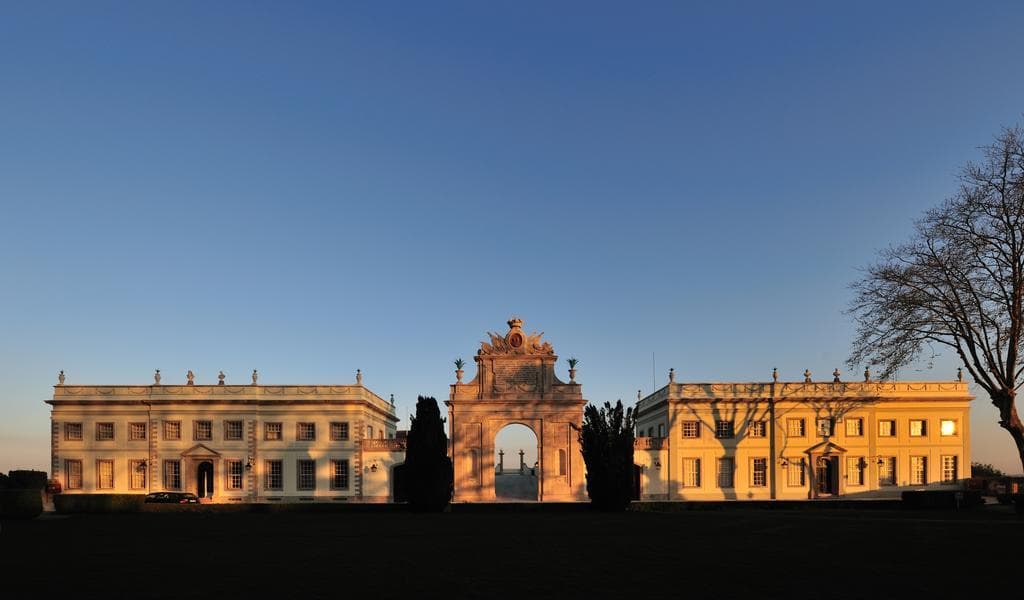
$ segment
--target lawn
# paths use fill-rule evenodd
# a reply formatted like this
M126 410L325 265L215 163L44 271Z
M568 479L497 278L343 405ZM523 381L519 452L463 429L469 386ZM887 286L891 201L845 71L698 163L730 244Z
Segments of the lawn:
M852 598L963 594L995 597L1015 583L1022 554L1003 549L1019 548L1024 537L1024 522L1008 512L918 512L866 510L761 510L734 508L664 513L599 514L587 511L463 511L426 515L391 512L73 515L4 522L0 534L5 590L24 582L35 597L219 597L340 598L357 595L373 598L608 597L719 597Z

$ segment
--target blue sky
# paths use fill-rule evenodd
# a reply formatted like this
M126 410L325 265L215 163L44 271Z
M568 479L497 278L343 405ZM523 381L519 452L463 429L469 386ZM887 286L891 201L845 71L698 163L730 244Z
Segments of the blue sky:
M680 380L765 380L776 365L785 379L797 379L806 367L823 379L847 356L853 326L843 313L850 283L878 249L908 236L913 218L954 191L959 166L1024 111L1019 35L1024 9L1019 3L698 3L98 3L5 4L0 10L0 470L48 466L47 398L60 368L72 383L148 383L156 367L172 382L192 368L199 383L213 383L218 369L240 383L257 367L266 383L349 382L360 367L369 387L383 396L394 393L403 417L412 410L417 393L445 397L456 357L471 358L486 330L501 331L513 312L546 335L559 355L580 358L578 379L590 401L630 400L652 388L652 353L658 387L673 366ZM984 397L973 408L974 458L1019 471L1010 442ZM947 355L902 371L901 379L951 379L955 360Z

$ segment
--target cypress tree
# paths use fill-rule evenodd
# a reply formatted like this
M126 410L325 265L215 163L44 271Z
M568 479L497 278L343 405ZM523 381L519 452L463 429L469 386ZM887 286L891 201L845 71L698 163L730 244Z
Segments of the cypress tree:
M412 418L408 436L404 476L405 480L405 495L413 511L428 512L442 511L451 501L453 489L453 472L451 460L447 455L448 442L437 401L432 397L418 396L416 408L416 416Z
M587 469L587 490L594 507L608 511L622 511L630 504L632 492L634 431L635 415L632 408L624 410L621 400L613 407L608 401L601 409L592 404L585 407L583 423L579 435L580 446Z

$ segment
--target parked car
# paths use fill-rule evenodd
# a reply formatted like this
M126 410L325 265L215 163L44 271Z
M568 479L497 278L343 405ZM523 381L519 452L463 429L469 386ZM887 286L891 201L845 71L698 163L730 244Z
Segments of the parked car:
M184 504L193 504L198 503L198 499L196 495L192 493L176 492L154 492L146 495L144 503L161 503Z

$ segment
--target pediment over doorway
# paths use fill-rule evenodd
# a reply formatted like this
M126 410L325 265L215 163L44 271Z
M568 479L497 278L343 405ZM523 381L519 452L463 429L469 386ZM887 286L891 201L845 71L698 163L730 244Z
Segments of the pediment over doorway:
M221 454L202 444L198 444L184 451L181 456L185 458L220 458Z
M826 440L807 448L804 452L805 454L822 455L839 454L843 454L847 452L846 449L830 441Z

